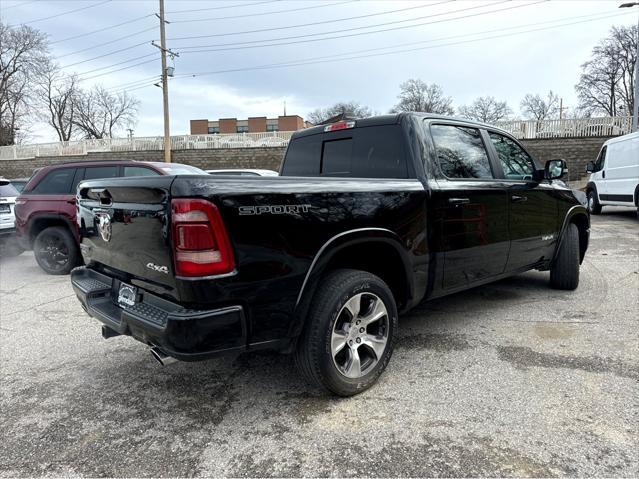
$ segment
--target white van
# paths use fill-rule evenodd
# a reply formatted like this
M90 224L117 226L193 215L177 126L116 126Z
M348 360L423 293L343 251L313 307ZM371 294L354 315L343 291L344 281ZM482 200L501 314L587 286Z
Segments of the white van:
M639 131L608 140L604 143L595 163L589 162L587 166L587 172L591 173L586 189L588 200L588 208L591 214L601 214L602 207L607 205L616 206L626 206L636 208L639 217Z

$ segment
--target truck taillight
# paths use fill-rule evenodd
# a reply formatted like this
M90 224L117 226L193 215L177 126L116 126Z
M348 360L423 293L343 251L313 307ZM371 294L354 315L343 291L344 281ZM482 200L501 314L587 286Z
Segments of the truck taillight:
M209 276L229 273L233 271L235 267L234 256L224 223L216 206L209 201L198 199L173 199L171 203L172 214L171 226L175 268L176 275L190 277Z

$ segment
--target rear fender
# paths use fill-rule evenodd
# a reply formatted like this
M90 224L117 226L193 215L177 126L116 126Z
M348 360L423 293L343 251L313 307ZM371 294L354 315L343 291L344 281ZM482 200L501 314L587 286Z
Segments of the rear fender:
M389 245L395 250L401 259L401 264L407 287L405 303L409 303L414 295L414 282L411 273L411 264L408 253L398 235L389 230L381 228L362 228L344 232L334 236L327 241L316 254L306 275L297 299L295 309L295 317L299 318L291 326L290 337L298 336L303 328L313 294L316 290L332 259L339 253L345 249L357 245L365 245L373 243Z

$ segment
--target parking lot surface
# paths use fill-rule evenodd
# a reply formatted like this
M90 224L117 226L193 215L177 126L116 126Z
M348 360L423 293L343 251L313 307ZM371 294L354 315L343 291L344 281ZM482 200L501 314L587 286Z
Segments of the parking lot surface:
M0 474L6 476L72 475L105 476L566 476L638 476L639 470L639 226L634 211L608 208L592 221L591 245L581 271L581 283L575 293L548 289L548 273L532 272L425 304L401 319L396 349L388 369L373 388L358 396L346 399L332 397L303 383L288 357L266 353L227 357L200 363L177 363L162 369L142 344L124 336L103 341L98 322L88 317L76 300L67 277L46 276L37 266L31 253L0 260L1 413Z

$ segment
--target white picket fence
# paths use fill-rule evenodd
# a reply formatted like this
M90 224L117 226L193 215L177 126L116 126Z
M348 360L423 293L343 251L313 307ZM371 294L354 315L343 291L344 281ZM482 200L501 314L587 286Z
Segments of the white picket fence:
M496 126L505 130L520 139L597 137L622 135L631 132L632 117L600 117L596 118L552 120L521 120L497 122ZM94 139L29 145L16 145L0 147L0 160L23 159L52 156L82 156L88 153L163 150L163 136L151 137ZM287 145L293 132L283 132L191 135L172 136L171 140L172 150L188 150L230 148L280 147Z
M163 137L156 137L116 138L94 139L27 145L16 145L0 147L0 160L15 159L25 159L38 157L59 156L81 156L90 153L163 150ZM193 135L180 135L171 137L172 150L186 150L232 148L283 147L287 145L293 132L277 132Z
M567 138L614 136L631 133L632 117L597 117L597 118L542 120L519 120L498 122L494 125L507 131L517 138L522 139Z

